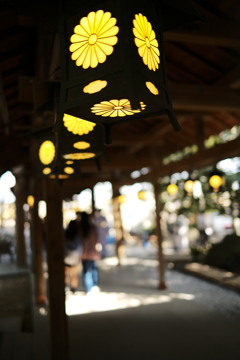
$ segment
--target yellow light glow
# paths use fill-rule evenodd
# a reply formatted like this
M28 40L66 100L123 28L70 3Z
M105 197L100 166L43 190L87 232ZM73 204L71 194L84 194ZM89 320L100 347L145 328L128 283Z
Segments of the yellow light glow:
M66 164L69 165L73 164L75 162L71 161L66 161Z
M173 195L177 193L178 191L178 186L175 184L171 184L167 186L167 191L169 195Z
M220 187L221 186L223 185L223 181L222 177L221 177L218 175L214 175L210 177L209 182L210 186L214 189L218 190Z
M115 25L117 21L116 18L111 17L111 13L100 10L96 12L90 12L87 16L82 18L79 24L74 29L74 34L70 37L71 44L69 49L72 53L71 58L75 61L77 66L81 66L85 69L90 68L88 67L95 68L100 63L104 63L107 57L113 53L113 46L117 43L118 39L115 35L119 33L119 28Z
M155 85L154 84L150 82L146 82L146 86L151 93L155 95L158 95L159 93L159 92Z
M65 167L64 170L65 173L70 175L71 174L75 173L74 172L74 169L70 167Z
M83 92L86 93L92 94L100 91L107 86L107 81L97 80L95 81L94 81L90 83L86 86L83 88Z
M82 160L91 158L95 156L95 154L93 153L70 153L72 154L67 154L63 156L65 159L78 160Z
M77 149L82 150L86 149L90 147L90 144L88 142L80 141L75 143L74 142L73 147Z
M63 119L64 125L70 133L71 132L76 135L80 135L87 134L91 131L93 130L96 125L96 124L70 115L65 113Z
M114 100L107 101L103 101L99 104L95 104L91 109L92 113L105 117L123 117L129 115L133 115L145 109L146 105L142 102L140 103L141 107L141 109L136 110L132 110L130 102L128 99L123 99L119 100L113 99Z
M156 36L151 24L146 17L141 14L137 14L139 15L135 15L135 19L133 21L133 33L135 37L134 41L138 49L139 54L142 58L144 64L148 66L149 69L155 71L159 68L160 60L160 52L158 48L158 41L156 40Z
M51 172L51 168L47 168L49 167L45 168L42 170L43 175L44 174L45 175L49 175Z
M53 160L55 156L55 147L52 141L47 140L42 143L39 149L39 158L42 164L47 165L49 165Z
M119 195L118 197L118 201L121 205L122 204L127 202L127 197L124 195Z
M184 183L184 187L185 191L189 194L192 194L193 190L194 182L191 180L189 180Z
M68 175L60 174L58 175L58 179L66 179L70 177Z
M29 207L33 207L34 205L34 199L35 201L34 196L30 195L27 197L27 202L29 206Z
M137 194L139 200L146 200L147 198L147 196L146 191L142 190L138 192L138 196Z

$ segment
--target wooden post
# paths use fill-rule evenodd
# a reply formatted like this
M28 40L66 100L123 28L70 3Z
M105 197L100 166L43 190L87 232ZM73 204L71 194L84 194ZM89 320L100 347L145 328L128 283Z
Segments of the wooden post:
M35 186L34 193L34 205L31 211L32 223L32 234L33 240L32 242L34 258L33 259L34 267L33 265L35 275L36 291L36 300L37 304L45 304L47 299L46 294L46 285L44 277L43 262L43 243L44 239L43 224L38 214L38 204L41 199L42 191L42 187L43 185L41 181L38 181Z
M51 342L51 360L69 360L69 347L68 330L67 317L65 311L65 290L64 267L64 237L63 228L62 205L61 189L59 183L54 180L45 179L45 197L47 205L46 227L47 231L48 270L49 276L49 300L50 320Z
M119 194L118 188L113 187L113 209L114 225L116 233L116 253L118 260L118 264L120 267L121 263L121 259L123 255L125 250L124 247L124 238L122 222L121 215L120 206L118 198Z
M95 200L94 187L91 188L92 200L92 213L93 215L96 208L95 207Z
M18 178L16 182L15 188L16 202L16 229L17 251L17 265L20 266L26 266L26 248L24 232L24 213L23 206L25 202L25 198L24 179L22 178Z
M160 219L160 215L161 207L160 209L159 190L159 185L157 181L154 184L155 201L156 205L156 225L157 233L158 251L159 271L159 285L158 289L163 290L167 288L165 281L165 266L163 253L162 248L162 244L163 238L161 228Z

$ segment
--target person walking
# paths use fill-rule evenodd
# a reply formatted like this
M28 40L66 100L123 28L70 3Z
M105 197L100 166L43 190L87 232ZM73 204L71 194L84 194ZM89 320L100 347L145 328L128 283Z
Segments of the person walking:
M71 221L69 223L65 233L65 255L64 259L65 273L65 282L66 290L70 289L71 292L75 293L77 289L78 285L79 277L79 271L82 241L81 240L80 228L81 220L81 213L76 211L76 219Z
M99 251L101 247L99 243L99 239L97 227L91 220L90 215L85 212L81 212L81 225L80 230L82 241L82 253L81 258L82 260L83 278L84 287L87 294L90 293L98 293L100 289L99 288L99 275L97 266L96 261L100 259L100 253Z

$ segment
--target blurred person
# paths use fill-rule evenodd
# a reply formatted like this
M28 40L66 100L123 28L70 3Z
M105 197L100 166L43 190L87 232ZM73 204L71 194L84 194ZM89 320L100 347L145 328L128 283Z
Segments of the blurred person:
M65 285L67 290L70 289L74 294L77 289L79 281L79 270L81 251L82 240L81 239L81 213L76 211L76 220L71 220L66 229L65 234L65 256L64 260L65 270Z
M205 245L207 243L208 239L208 237L206 233L206 227L204 213L199 213L197 219L197 225L199 233L199 241L200 245Z
M101 252L101 258L105 258L107 255L106 247L109 230L109 227L106 218L101 214L101 210L100 209L96 209L94 212L94 216L93 221L96 225L98 230L99 238L99 243L100 243L102 247Z
M91 219L90 215L85 212L81 212L81 228L80 233L81 231L82 245L82 256L81 254L83 273L83 280L84 286L86 293L95 293L99 292L99 275L97 266L96 261L100 259L100 252L98 251L99 247L99 235L97 227Z

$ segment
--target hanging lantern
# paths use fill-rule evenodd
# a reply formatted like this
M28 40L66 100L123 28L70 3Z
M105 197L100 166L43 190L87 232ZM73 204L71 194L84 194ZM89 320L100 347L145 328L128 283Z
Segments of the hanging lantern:
M137 195L139 200L142 200L143 201L147 199L147 192L144 190L140 190Z
M118 202L121 204L123 204L127 202L127 197L124 195L120 194L118 197Z
M105 144L111 143L111 129L113 125L167 113L175 131L181 130L173 111L167 84L162 34L165 28L171 28L179 25L180 19L176 20L176 15L184 18L183 23L201 18L189 0L184 0L182 6L176 5L176 1L162 2L151 0L147 2L128 0L118 0L114 2L98 1L91 1L91 10L88 3L84 4L78 1L72 1L69 6L68 0L63 0L60 7L60 16L59 29L61 49L61 89L57 120L55 128L57 132L67 114L76 118L80 121L85 120L90 122L103 124L105 131Z
M166 189L168 194L170 195L174 195L177 194L179 188L178 187L176 184L170 184L166 187L168 188Z
M73 160L85 160L90 159L98 161L103 155L108 160L106 149L103 142L103 131L102 126L88 121L78 119L70 115L65 114L63 120L63 125L60 130L58 134L58 158L60 161Z
M195 181L194 183L194 181L190 179L191 180L187 180L184 184L184 189L187 193L188 195L192 195L193 193L193 189Z
M27 198L27 203L31 209L34 205L34 200L35 200L33 195L29 195Z
M222 172L217 170L213 171L209 178L209 184L212 189L214 192L218 192L222 187L225 183L225 179Z

